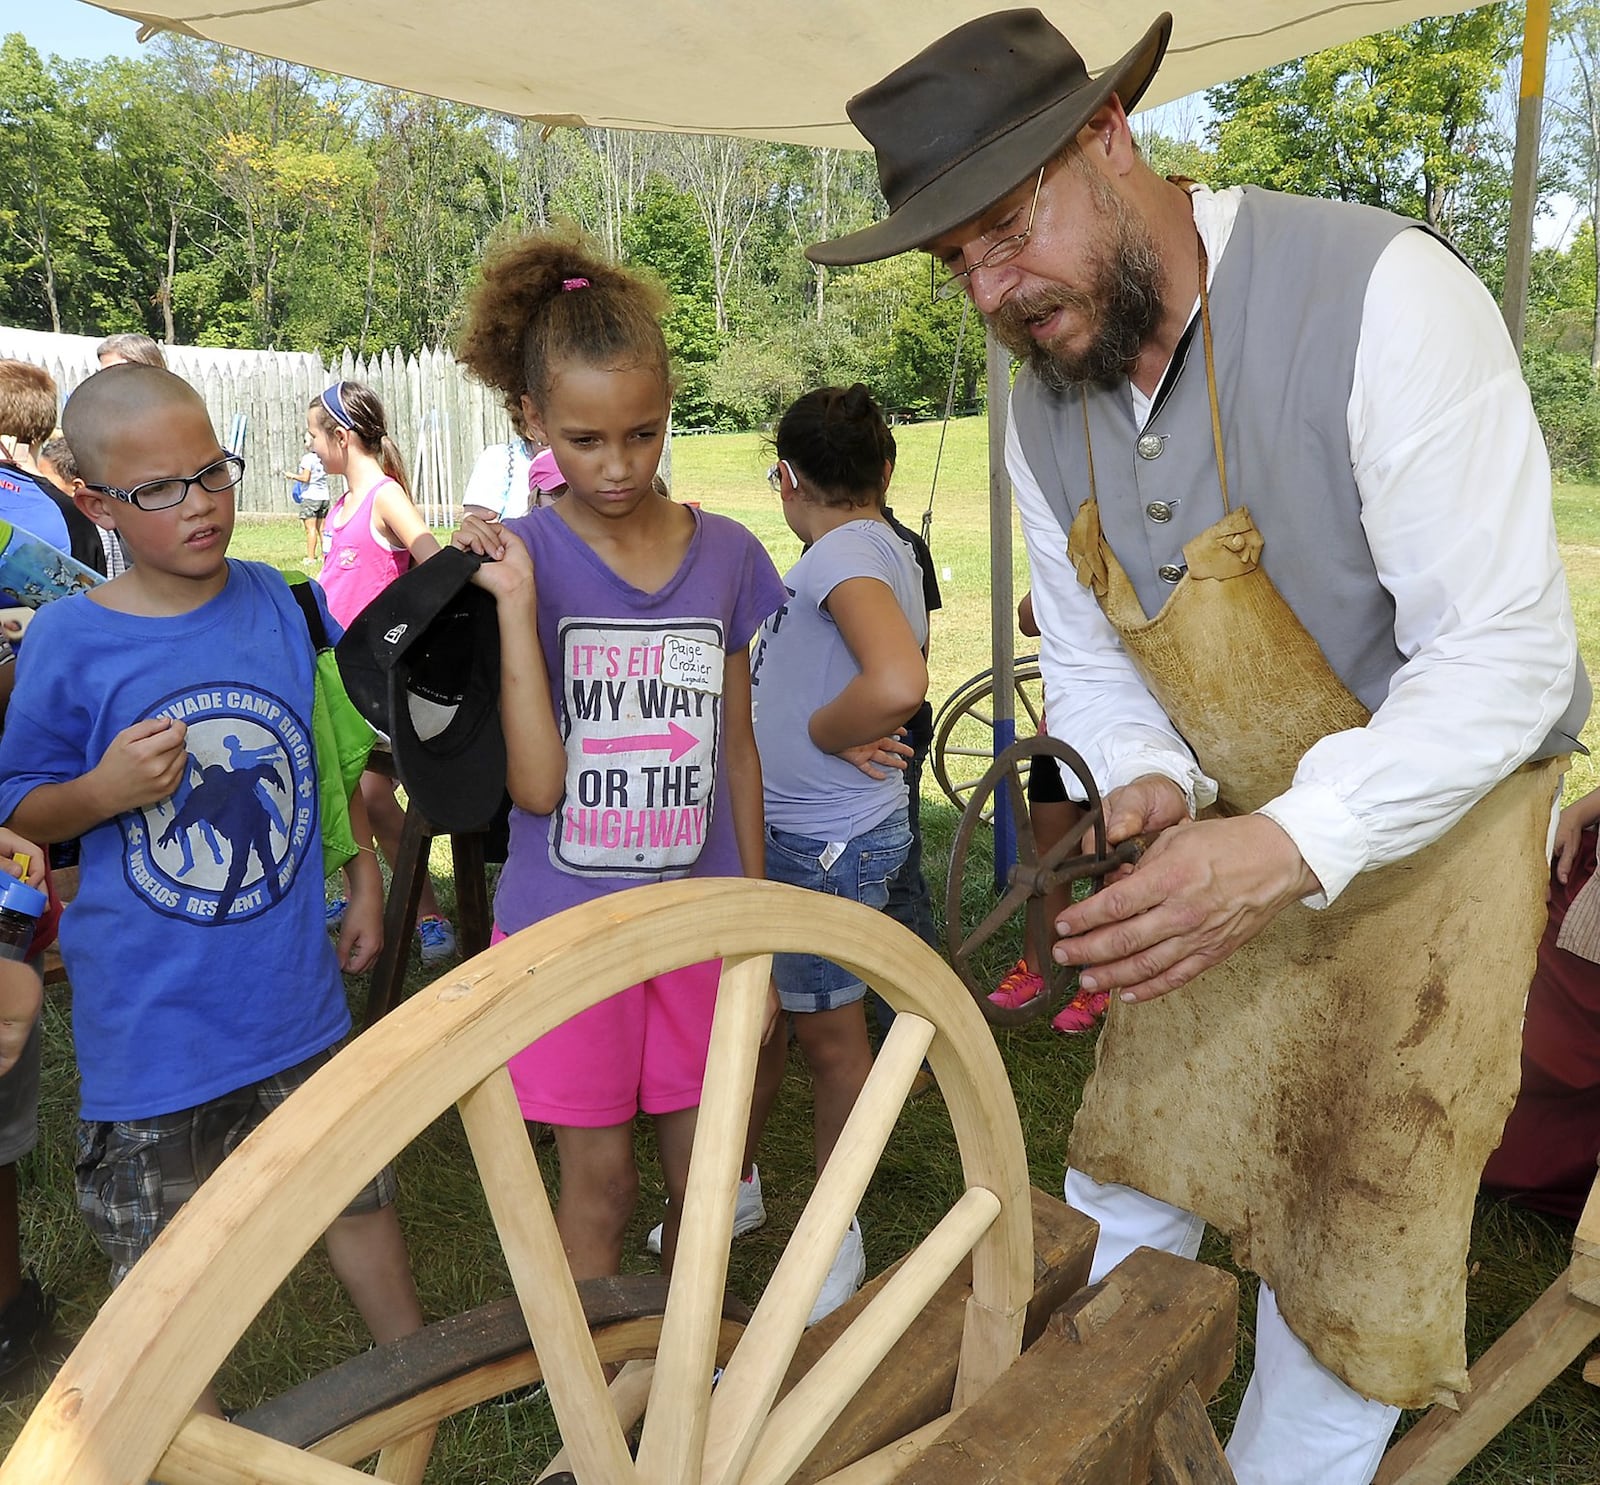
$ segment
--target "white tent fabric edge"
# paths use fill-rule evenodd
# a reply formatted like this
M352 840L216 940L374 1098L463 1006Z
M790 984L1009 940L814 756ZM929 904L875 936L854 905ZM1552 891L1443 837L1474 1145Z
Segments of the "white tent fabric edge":
M586 6L555 5L546 0L352 0L220 1L202 9L189 0L148 0L138 8L95 2L141 23L362 79L555 125L725 134L817 146L860 148L864 143L845 117L845 101L954 26L1000 7L963 0L808 0L804 6L769 0L710 6L690 0L601 0ZM1453 0L1351 0L1323 5L1299 0L1168 0L1176 20L1170 51L1144 103L1159 104L1281 61L1429 15L1470 8ZM1101 0L1046 4L1039 7L1083 52L1092 72L1118 59L1163 7L1155 0L1143 11Z

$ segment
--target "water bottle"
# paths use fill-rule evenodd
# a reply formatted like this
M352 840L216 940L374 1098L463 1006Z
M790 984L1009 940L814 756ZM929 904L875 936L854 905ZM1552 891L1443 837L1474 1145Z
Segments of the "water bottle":
M0 959L20 961L26 958L40 919L49 904L46 893L10 876L0 876Z

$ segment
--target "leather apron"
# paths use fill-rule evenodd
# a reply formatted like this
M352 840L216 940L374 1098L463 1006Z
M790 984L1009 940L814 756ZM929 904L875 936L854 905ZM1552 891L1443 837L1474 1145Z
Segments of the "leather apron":
M1478 1179L1518 1091L1521 1017L1543 923L1550 811L1564 759L1526 764L1494 788L1438 842L1406 860L1359 875L1328 909L1291 905L1255 938L1177 992L1139 1006L1113 1000L1068 1149L1072 1165L1099 1181L1125 1184L1200 1215L1231 1237L1235 1260L1269 1283L1287 1323L1321 1362L1361 1394L1399 1407L1422 1408L1465 1389L1465 1261ZM1149 618L1101 532L1093 482L1068 536L1068 553L1157 700L1219 788L1218 813L1248 813L1287 789L1302 755L1318 739L1369 720L1258 563L1263 541L1245 508L1229 509L1205 292L1201 292L1207 375L1225 517L1184 547L1188 568L1157 616Z

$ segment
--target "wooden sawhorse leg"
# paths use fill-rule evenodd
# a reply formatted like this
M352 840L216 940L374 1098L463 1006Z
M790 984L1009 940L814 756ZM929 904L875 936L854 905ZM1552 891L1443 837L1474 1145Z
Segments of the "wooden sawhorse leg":
M1600 1182L1597 1178L1575 1231L1572 1261L1538 1299L1470 1369L1471 1390L1460 1395L1458 1410L1436 1405L1385 1455L1374 1485L1445 1485L1600 1334Z
M371 975L363 1030L369 1028L398 1003L408 963L412 935L415 930L420 899L428 868L428 854L435 830L418 809L407 808L383 922L383 945Z

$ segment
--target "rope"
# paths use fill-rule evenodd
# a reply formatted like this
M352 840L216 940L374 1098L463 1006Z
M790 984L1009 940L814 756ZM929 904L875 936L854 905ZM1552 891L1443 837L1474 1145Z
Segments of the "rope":
M948 426L953 414L953 404L965 335L971 308L971 295L962 294L962 312L938 446L927 505L921 519L920 533L924 544L931 546L931 533L934 498Z

